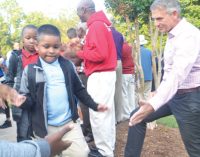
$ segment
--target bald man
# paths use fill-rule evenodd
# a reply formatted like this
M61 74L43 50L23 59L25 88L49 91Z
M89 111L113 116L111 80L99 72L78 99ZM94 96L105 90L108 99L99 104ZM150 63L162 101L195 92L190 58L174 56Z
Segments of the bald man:
M82 22L87 22L87 26L88 28L85 39L83 50L77 51L70 50L72 54L75 55L84 60L85 73L88 77L87 88L88 92L94 100L96 102L106 104L108 108L108 111L101 113L94 112L90 109L90 120L95 143L96 146L99 151L97 152L99 156L113 157L115 155L113 154L115 143L115 118L114 97L115 89L116 75L117 55L115 45L110 27L111 23L107 18L103 11L95 12L95 3L91 0L82 0L78 5L77 10L77 14Z

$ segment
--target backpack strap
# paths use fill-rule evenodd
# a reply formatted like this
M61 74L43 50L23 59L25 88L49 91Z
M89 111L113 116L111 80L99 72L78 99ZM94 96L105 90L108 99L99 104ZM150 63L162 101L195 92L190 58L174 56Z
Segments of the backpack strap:
M28 79L28 88L30 92L32 100L35 101L36 95L36 69L34 68L34 64L29 64L28 67L27 75Z
M18 62L20 57L21 57L22 53L22 50L13 50L11 53L11 55L15 57L15 60L13 60L17 63L15 64L16 66Z
M36 69L34 68L34 64L31 64L27 65L27 73L28 87L32 101L35 102L36 100ZM29 124L27 132L27 138L30 139L32 138L30 137L34 137L32 125L32 112L28 111L27 110L28 114L28 122Z

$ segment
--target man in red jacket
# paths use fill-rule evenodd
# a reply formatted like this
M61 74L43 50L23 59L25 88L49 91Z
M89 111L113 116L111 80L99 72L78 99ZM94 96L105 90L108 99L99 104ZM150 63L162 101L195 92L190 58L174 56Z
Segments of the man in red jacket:
M131 111L136 108L135 97L135 66L134 61L132 55L132 47L126 42L124 42L122 52L122 89L122 96L121 119L123 121L129 119L130 115Z
M106 104L108 107L108 111L101 113L94 112L90 110L90 118L95 144L99 150L99 153L107 157L112 157L114 156L113 152L115 144L115 119L114 98L116 75L116 70L117 61L116 50L113 38L112 33L110 28L111 24L104 13L102 11L96 12L95 9L95 3L91 0L82 0L79 4L77 8L77 14L80 18L81 22L87 22L88 30L85 39L83 50L78 51L75 53L79 58L84 59L85 73L88 77L87 88L88 92L96 102Z

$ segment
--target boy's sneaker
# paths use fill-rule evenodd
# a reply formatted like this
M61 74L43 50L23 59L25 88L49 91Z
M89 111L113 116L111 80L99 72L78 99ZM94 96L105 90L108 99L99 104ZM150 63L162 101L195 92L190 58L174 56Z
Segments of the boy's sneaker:
M88 157L106 157L102 155L98 150L98 148L94 147L90 147L90 154L89 152Z
M0 127L0 129L2 129L7 128L12 126L12 125L10 120L6 120Z

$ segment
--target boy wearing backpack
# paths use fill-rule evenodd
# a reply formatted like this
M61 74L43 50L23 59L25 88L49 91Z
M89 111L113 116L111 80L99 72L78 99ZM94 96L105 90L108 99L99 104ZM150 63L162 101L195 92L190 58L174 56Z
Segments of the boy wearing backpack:
M28 64L34 63L38 60L38 55L35 49L37 29L37 27L33 25L26 25L22 30L21 37L23 48L20 50L13 50L10 57L9 61L8 72L6 78L6 84L10 86L11 87L13 87L18 91L20 87L20 83L23 70ZM17 125L17 141L19 142L24 140L31 139L31 132L30 115L28 111L26 110L21 110L21 109L14 106L12 107L12 111L13 119L16 121Z
M93 100L87 92L85 88L82 84L78 76L75 68L71 61L65 59L60 56L61 36L59 31L56 27L52 25L46 24L39 27L37 35L37 42L36 49L39 55L38 63L27 66L24 71L22 77L20 91L22 94L26 95L27 98L25 102L22 106L22 108L31 109L32 119L32 125L35 136L44 137L48 134L51 134L61 129L65 126L69 124L74 124L74 128L63 137L63 140L67 140L72 141L72 144L67 150L63 151L63 156L80 157L87 157L89 152L88 146L84 138L80 125L78 121L77 104L75 98L77 98L89 107L96 111L103 111L107 110L106 105L98 104L95 102Z

